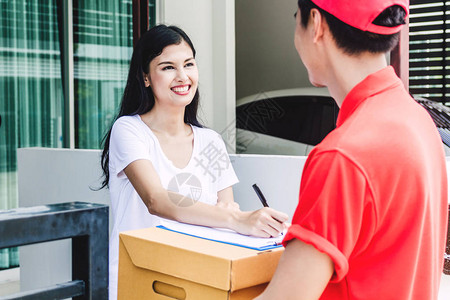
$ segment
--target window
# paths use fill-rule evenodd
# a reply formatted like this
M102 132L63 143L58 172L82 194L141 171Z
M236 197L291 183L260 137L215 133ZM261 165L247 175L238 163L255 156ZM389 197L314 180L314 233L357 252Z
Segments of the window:
M79 0L73 2L73 37L74 74L75 126L75 148L99 149L103 136L109 127L119 105L128 73L129 60L132 53L132 8L131 1L101 1Z
M448 30L450 29L449 10L450 2L444 1L416 0L410 0L409 53L409 75L410 91L414 96L423 97L437 102L448 103L447 97L450 95L450 76L448 63L449 61L449 34Z

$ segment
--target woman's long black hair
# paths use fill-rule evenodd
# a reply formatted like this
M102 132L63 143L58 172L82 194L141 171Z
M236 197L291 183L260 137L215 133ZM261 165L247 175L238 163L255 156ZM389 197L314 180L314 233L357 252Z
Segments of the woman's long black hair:
M155 103L154 96L151 87L145 87L143 73L148 74L150 62L156 57L160 55L165 47L176 44L177 45L184 41L191 47L194 58L196 53L195 49L191 41L185 32L181 29L175 26L157 25L149 30L141 36L135 47L132 55L128 77L119 112L113 122L122 116L130 115L143 114L151 110ZM100 189L108 186L110 177L109 170L109 152L112 124L109 130L103 139L103 150L101 158L101 163L104 178ZM186 106L184 116L184 122L200 127L202 126L197 119L197 113L199 101L199 91L197 90L192 101Z

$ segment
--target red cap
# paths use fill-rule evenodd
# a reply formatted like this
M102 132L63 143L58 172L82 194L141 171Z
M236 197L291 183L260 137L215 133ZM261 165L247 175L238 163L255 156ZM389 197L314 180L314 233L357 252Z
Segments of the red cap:
M405 9L406 15L407 16L409 12L409 0L310 0L322 9L326 11L345 23L360 30L374 33L387 35L396 33L400 31L402 26L389 27L376 25L372 23L379 14L387 8L394 5L398 5Z

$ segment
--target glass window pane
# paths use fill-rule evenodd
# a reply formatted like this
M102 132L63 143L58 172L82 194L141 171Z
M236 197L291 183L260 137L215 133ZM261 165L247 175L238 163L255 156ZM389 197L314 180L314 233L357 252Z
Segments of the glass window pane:
M0 1L0 79L0 88L2 95L0 102L0 114L2 118L2 123L0 129L0 209L9 209L17 206L17 165L16 150L20 147L62 147L62 141L63 103L59 39L56 0L38 0L34 1L16 0L14 1ZM1 250L0 255L0 268L17 265L17 251Z
M149 27L153 27L156 23L156 0L149 0Z
M76 148L85 148L96 149L100 148L101 141L106 131L109 127L119 106L125 84L132 51L132 2L128 0L102 0L98 1L84 0L75 0L73 4L74 26L74 67L76 138Z

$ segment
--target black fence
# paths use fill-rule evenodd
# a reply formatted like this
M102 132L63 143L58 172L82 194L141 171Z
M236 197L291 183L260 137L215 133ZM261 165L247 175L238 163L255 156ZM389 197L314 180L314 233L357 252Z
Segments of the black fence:
M29 300L34 299L59 299L72 298L76 300L97 300L108 299L108 222L109 210L108 206L96 204L79 202L73 202L0 211L0 249L65 239L72 239L72 281L66 282L35 290L22 292L11 295L0 297L0 300L13 299Z

